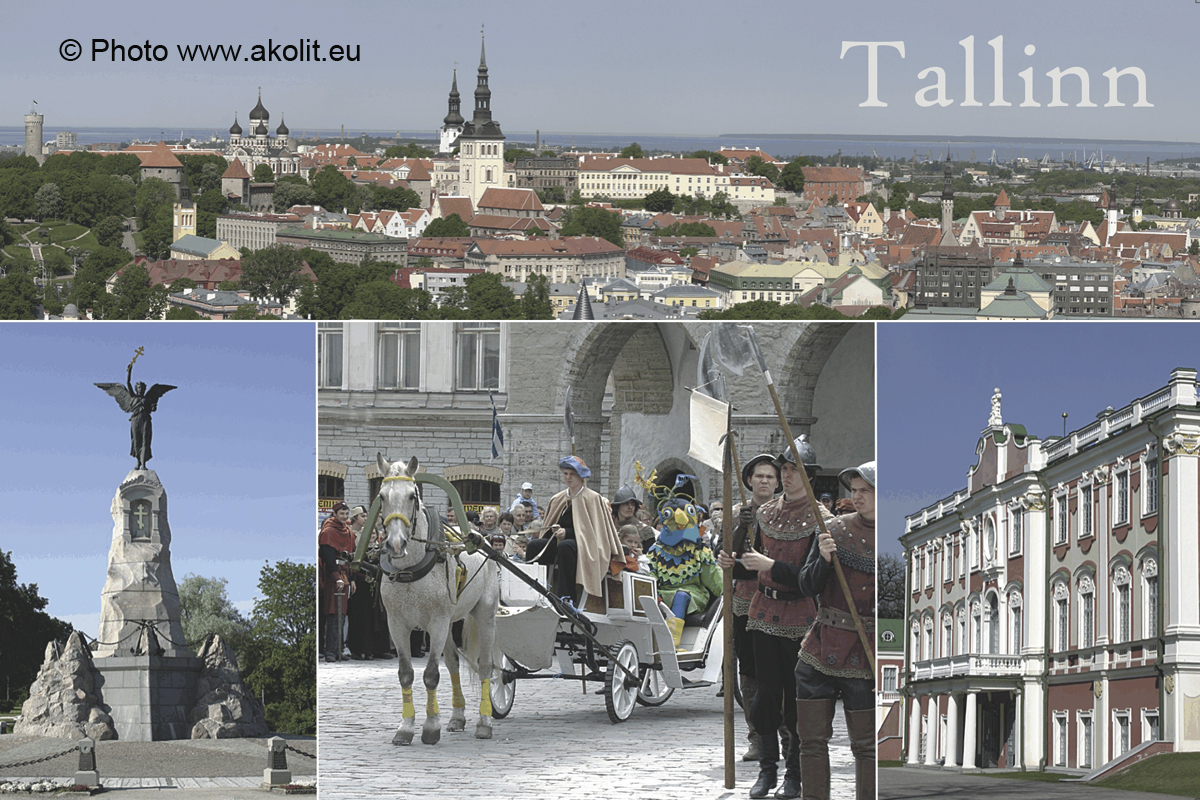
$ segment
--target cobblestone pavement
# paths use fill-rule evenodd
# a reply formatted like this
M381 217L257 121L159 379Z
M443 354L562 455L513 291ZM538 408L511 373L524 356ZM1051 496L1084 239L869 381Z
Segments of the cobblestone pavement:
M637 706L628 721L615 725L608 720L603 697L593 693L601 684L589 682L584 696L580 682L542 679L518 681L513 709L506 719L494 721L493 740L476 740L472 733L478 717L478 686L463 689L467 697L467 731L451 733L445 730L437 746L418 742L426 704L420 676L425 659L417 659L414 701L418 711L416 743L405 747L390 744L401 715L401 695L394 661L320 663L318 673L320 763L319 782L321 800L364 797L542 798L593 800L604 795L641 800L686 797L692 800L745 797L757 774L757 764L739 761L746 748L746 729L740 708L735 709L736 789L724 789L723 700L715 696L716 686L679 691L658 708ZM838 711L831 748L834 798L853 799L854 769L842 714ZM438 695L444 726L450 715L450 680L444 668Z
M197 797L221 796L238 797L243 795L233 790L257 790L267 763L266 739L226 739L222 740L186 740L155 742L100 741L96 746L96 761L102 784L108 789L138 789L144 795L156 790L170 790L173 799L193 796L180 790L198 791ZM10 769L0 769L0 779L31 782L44 778L72 777L78 766L78 756L71 740L9 734L0 737L0 765L19 763L59 753L70 748L70 753L37 764ZM288 765L295 778L308 777L309 781L316 773L316 760L288 750ZM284 736L290 747L315 755L317 742L312 738Z
M1034 798L1052 798L1056 800L1167 800L1175 796L1103 788L1081 783L1052 783L1005 778L990 778L985 775L969 774L932 769L902 767L881 769L879 773L878 800L914 800L935 797L945 800L975 800L984 795L990 800L1030 800Z

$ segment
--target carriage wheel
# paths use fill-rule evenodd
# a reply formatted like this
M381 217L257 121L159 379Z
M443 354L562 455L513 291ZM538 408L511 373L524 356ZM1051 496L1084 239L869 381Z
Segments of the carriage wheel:
M635 676L639 674L639 661L636 647L630 640L620 640L614 645L615 657L608 665L605 675L604 693L606 708L611 721L615 723L623 722L630 717L635 706L641 682L636 678L631 679L617 664L623 666Z
M672 695L675 689L666 684L661 670L647 669L644 674L637 695L637 702L645 706L655 707L664 704Z
M504 670L510 671L515 670L515 664L506 656L502 656L501 664L494 668L489 690L494 719L504 719L510 712L514 701L516 680L512 678L505 682L504 677Z

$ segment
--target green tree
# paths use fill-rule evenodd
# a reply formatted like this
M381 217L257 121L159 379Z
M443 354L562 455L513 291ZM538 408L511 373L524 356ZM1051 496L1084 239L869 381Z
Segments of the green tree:
M699 248L694 246L686 246L679 249L679 255L683 258L691 258L699 254Z
M208 318L201 315L192 308L187 306L173 306L166 314L165 319L176 321L189 321L204 320Z
M108 216L97 222L92 231L101 247L120 247L123 241L124 231L124 222L119 216Z
M619 157L624 158L635 158L639 159L645 157L644 151L637 142L634 142L629 145L620 151Z
M197 643L209 634L218 634L235 653L240 667L245 664L246 649L249 642L250 624L227 597L227 578L207 578L188 573L178 585L178 593L181 611L181 621L187 643Z
M36 309L38 301L38 291L30 275L27 271L10 270L6 276L0 279L0 320L36 320ZM4 657L0 655L0 663Z
M352 299L343 307L340 319L403 319L407 320L424 319L433 317L433 305L429 293L423 290L401 288L389 280L376 280L356 285Z
M621 231L621 219L620 214L593 207L577 207L569 210L564 216L564 223L559 234L564 237L575 236L592 236L602 238L618 246L623 246Z
M531 151L519 148L506 148L504 154L504 161L515 164L518 159L535 157L535 154Z
M280 560L274 565L264 564L258 584L260 595L255 601L251 619L251 635L246 661L242 666L243 679L254 695L264 697L266 721L271 730L278 732L303 733L316 730L316 640L313 610L316 604L315 566Z
M350 156L347 160L346 164L347 168L352 169L357 169L358 163L356 157Z
M266 164L258 164L255 168L251 178L252 182L259 183L273 183L275 180L275 174L272 168Z
M63 201L62 195L57 184L53 182L47 182L42 185L35 194L35 203L37 204L39 219L52 219L62 217Z
M158 178L147 178L137 189L135 199L135 208L139 225L143 230L150 225L153 215L165 206L169 215L173 204L176 200L175 189L168 183Z
M644 203L646 210L656 212L669 212L674 208L675 198L668 188L663 187L645 196Z
M689 222L685 223L675 223L660 230L658 234L665 237L716 237L716 230L710 225L706 223L696 222Z
M192 195L195 196L214 189L220 189L220 178L230 164L223 157L216 155L184 155L177 156L184 167L187 183Z
M782 189L798 194L803 191L805 180L803 170L804 166L811 166L809 159L802 157L796 157L783 168L775 182Z
M530 277L527 283L525 292L521 299L520 307L521 315L525 320L542 320L555 318L549 294L549 282L545 275L538 274Z
M416 192L405 187L390 188L375 186L373 200L376 208L388 210L402 211L422 206L420 195Z
M407 158L424 159L433 157L433 152L414 143L410 143L403 146L393 146L386 149L384 154L386 158Z
M555 151L546 149L542 151L541 156L545 158L552 158L556 157Z
M687 157L694 158L703 158L709 163L713 165L724 165L728 164L728 158L722 154L709 150L701 149L688 154Z
M248 302L239 306L229 318L235 320L243 321L260 319L265 316L273 316L271 315L260 315L258 305L253 302Z
M18 584L17 571L10 552L0 551L0 625L12 638L19 637L20 646L6 646L0 649L0 674L4 676L16 702L23 701L39 670L47 644L51 641L64 641L73 629L70 624L52 617L43 611L49 601L39 595L37 584Z
M456 213L452 213L449 217L435 219L430 222L423 233L423 237L470 237L470 230L466 222Z
M225 213L229 205L229 200L219 189L210 189L200 194L196 201L196 213L197 235L209 238L216 238L216 216Z
M141 320L155 318L159 315L150 316L155 299L148 272L140 263L126 266L114 285L111 301L105 315L106 319Z
M774 163L765 160L756 154L748 158L745 163L745 168L748 173L766 178L775 184L779 177L779 170Z
M316 193L307 183L299 183L281 180L275 183L272 199L274 209L280 213L295 205L313 205L316 201Z
M554 186L541 189L535 191L540 201L544 204L566 204L566 199L565 188L560 186Z
M101 247L94 250L87 256L75 275L72 286L72 299L82 315L89 309L98 317L102 317L109 298L105 285L107 280L119 269L130 261L129 253L118 247Z
M183 291L186 289L193 289L197 288L197 284L192 278L185 277L178 278L170 284L169 289L170 293L178 293Z
M465 281L469 316L474 319L511 319L518 315L518 310L512 290L504 285L500 275L496 273L485 272L469 276Z
M333 165L326 165L312 178L311 185L315 194L316 202L325 208L336 211L345 208L350 214L359 212L357 187Z
M142 231L142 250L149 259L156 260L166 258L173 239L173 211L170 205L161 205L152 209L148 220Z
M241 282L242 287L250 291L252 296L276 299L281 304L286 304L289 298L302 287L306 279L301 270L301 257L298 251L286 245L278 244L256 251L243 258Z

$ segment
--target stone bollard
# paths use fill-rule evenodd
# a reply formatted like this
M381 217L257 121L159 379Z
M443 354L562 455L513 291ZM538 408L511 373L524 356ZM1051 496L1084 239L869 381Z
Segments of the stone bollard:
M291 773L288 767L286 755L286 741L280 737L269 737L268 742L268 749L267 766L263 774L263 785L267 787L287 784L291 782Z
M78 770L74 775L74 781L75 785L99 787L100 783L96 762L95 741L90 738L84 738L78 742L79 754L79 761Z

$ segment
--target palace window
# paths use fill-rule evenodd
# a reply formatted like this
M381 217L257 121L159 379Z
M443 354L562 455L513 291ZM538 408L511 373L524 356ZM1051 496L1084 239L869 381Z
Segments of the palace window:
M1010 640L1010 647L1008 652L1012 654L1020 654L1022 646L1022 617L1023 607L1021 594L1014 592L1009 596Z
M380 322L377 327L379 343L378 389L414 390L419 388L420 372L420 322Z
M1092 503L1093 493L1093 489L1090 485L1081 488L1080 493L1080 529L1079 538L1086 538L1093 536L1093 507Z
M948 657L953 655L953 634L952 617L948 612L943 615L942 625L943 632L942 657Z
M1113 711L1113 758L1130 750L1130 716L1128 710Z
M1142 709L1143 724L1142 727L1142 741L1158 741L1160 738L1160 720L1159 709Z
M341 322L318 322L318 388L327 389L341 389L343 384L343 335Z
M460 390L486 390L499 388L500 356L500 331L498 323L480 322L459 322L457 326L456 337L457 341L456 388Z
M1056 652L1065 652L1068 648L1069 620L1069 604L1067 588L1065 583L1060 581L1054 585L1055 618L1056 622L1055 631Z
M1091 648L1094 644L1095 608L1094 597L1094 586L1090 578L1085 575L1080 581L1080 612L1081 616L1080 643L1080 648Z
M1129 472L1127 468L1116 474L1116 490L1114 500L1114 524L1123 525L1129 522Z
M1078 717L1079 727L1078 758L1078 768L1091 770L1093 762L1092 758L1093 744L1093 718L1091 712L1080 713Z
M1011 509L1011 525L1009 555L1014 556L1019 555L1022 549L1023 531L1023 509L1018 505Z
M1143 638L1152 638L1159 634L1158 598L1159 588L1157 573L1157 562L1150 557L1142 561L1142 572L1144 592Z
M1143 506L1143 516L1157 513L1158 507L1159 467L1156 454L1151 453L1144 459L1144 478L1142 490Z
M1055 526L1054 545L1059 545L1066 544L1068 539L1068 509L1067 495L1065 493L1055 497Z
M1061 767L1065 767L1066 763L1068 728L1068 720L1065 712L1055 712L1054 717L1054 765Z
M1131 616L1130 612L1131 600L1131 583L1129 571L1123 566L1118 566L1113 572L1112 578L1113 584L1114 627L1113 632L1113 639L1116 644L1131 641Z
M882 669L882 691L886 693L890 692L894 693L898 691L898 668L894 666L884 666Z
M977 601L972 604L972 623L974 630L974 653L983 653L982 640L982 611L980 603Z

